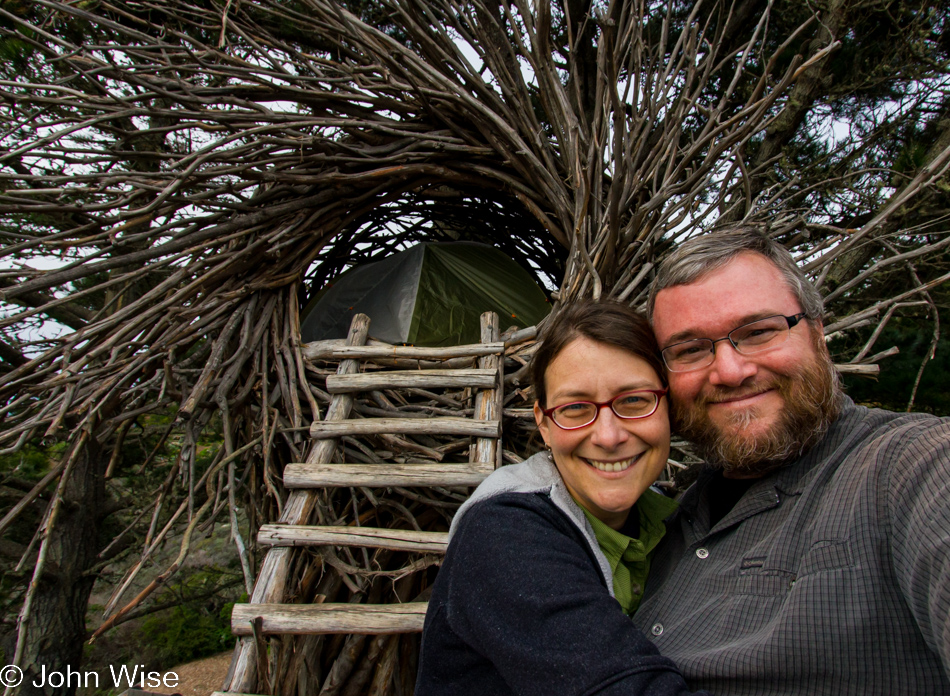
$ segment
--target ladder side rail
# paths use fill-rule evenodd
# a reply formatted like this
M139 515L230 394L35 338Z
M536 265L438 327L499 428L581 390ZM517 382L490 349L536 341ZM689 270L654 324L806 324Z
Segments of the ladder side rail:
M504 382L502 350L479 358L478 363L479 368L494 370L496 374L495 387L478 391L475 401L475 419L485 421L497 421L499 425L496 437L477 437L470 451L470 462L492 462L497 469L501 464L501 450L502 446L501 435L502 399ZM498 314L491 312L485 312L480 317L481 340L483 344L498 345L500 331Z
M283 599L293 551L293 547L272 547L267 552L258 575L250 601L253 604L269 604L280 603ZM257 646L254 638L242 637L236 646L230 671L230 680L222 687L224 691L248 693L256 689L257 673ZM280 520L283 524L305 524L315 507L316 493L305 489L297 489L290 493ZM342 420L348 417L354 401L353 394L339 394L333 396L325 414L325 420ZM346 341L346 346L360 346L366 344L370 318L362 313L353 317ZM306 463L317 464L332 462L336 450L337 439L318 440L310 451ZM359 371L359 361L355 358L342 361L337 369L337 374L352 374Z

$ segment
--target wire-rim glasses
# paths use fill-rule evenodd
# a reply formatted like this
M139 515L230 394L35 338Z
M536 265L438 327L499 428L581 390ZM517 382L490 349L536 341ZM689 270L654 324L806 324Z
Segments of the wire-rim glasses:
M576 401L541 410L544 415L550 418L562 430L572 430L586 427L596 421L603 407L609 406L617 417L626 420L641 419L653 415L658 408L660 398L667 394L668 389L650 389L646 390L634 390L622 393L606 402Z
M715 344L727 340L737 352L744 355L750 355L774 348L786 342L792 328L808 315L803 312L791 316L775 315L742 325L733 330L725 337L713 340L706 338L688 340L668 346L661 351L664 362L670 372L686 372L705 368L714 362Z

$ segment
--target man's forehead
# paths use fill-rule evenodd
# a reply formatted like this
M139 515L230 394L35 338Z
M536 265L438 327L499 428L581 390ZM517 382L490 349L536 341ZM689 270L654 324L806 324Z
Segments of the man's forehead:
M669 287L657 292L653 317L654 330L661 345L666 345L672 340L685 340L692 337L709 337L710 333L723 334L744 323L775 314L789 315L800 311L799 303L777 266L764 256L748 252L739 255L722 266L712 270L689 283Z

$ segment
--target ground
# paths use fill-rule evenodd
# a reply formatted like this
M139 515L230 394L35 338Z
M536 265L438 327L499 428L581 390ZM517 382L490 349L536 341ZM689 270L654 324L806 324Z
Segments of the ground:
M169 694L179 693L183 696L209 696L212 692L220 690L228 670L233 652L229 650L228 652L181 665L170 670L176 673L179 678L178 686L171 688L149 688L148 690L156 693Z

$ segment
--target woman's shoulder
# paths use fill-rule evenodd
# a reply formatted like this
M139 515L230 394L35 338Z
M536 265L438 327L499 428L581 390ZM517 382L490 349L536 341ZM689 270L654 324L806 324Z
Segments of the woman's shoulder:
M545 492L526 493L505 492L477 502L457 524L449 545L446 561L456 564L470 565L473 559L493 558L500 566L529 570L544 559L544 565L552 562L550 556L574 557L585 565L591 565L589 544L580 530Z
M462 518L457 518L456 533L463 527L496 528L510 532L514 531L512 527L523 527L531 524L532 518L548 525L560 526L562 522L570 526L570 522L552 501L546 491L508 492L499 493L473 503Z
M503 466L490 474L476 489L470 498L476 501L503 492L511 492L522 493L548 490L561 479L548 451L537 453L520 463Z
M450 538L454 535L460 521L467 516L472 509L489 500L505 494L517 494L549 493L560 481L560 477L547 452L543 452L534 455L523 462L501 467L488 476L477 488L457 512L450 528Z

